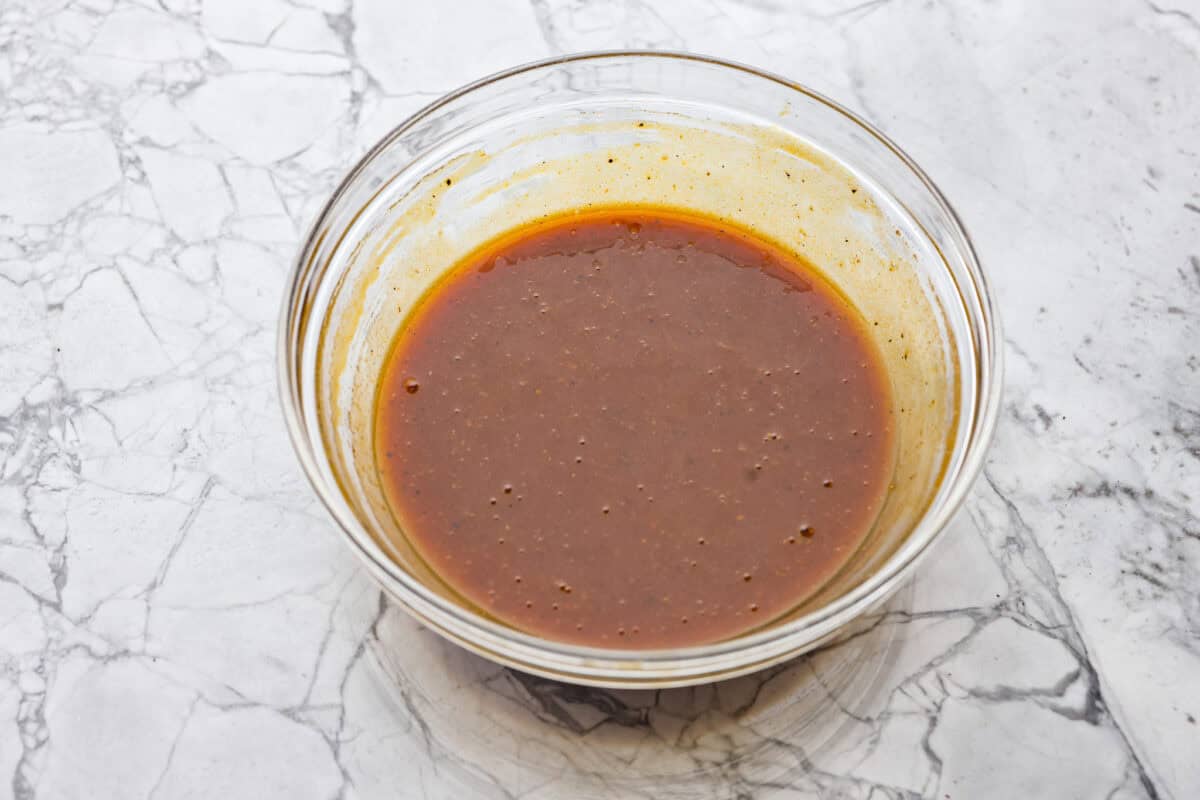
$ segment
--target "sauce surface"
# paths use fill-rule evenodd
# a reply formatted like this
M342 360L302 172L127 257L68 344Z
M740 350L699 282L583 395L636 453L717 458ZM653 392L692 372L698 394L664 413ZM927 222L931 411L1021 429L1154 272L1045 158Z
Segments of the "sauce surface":
M809 264L743 232L672 212L633 210L564 217L517 231L470 256L429 292L399 332L383 369L376 408L375 453L383 488L397 520L435 573L471 603L507 625L554 640L602 647L657 648L707 644L757 628L797 605L835 574L861 543L880 509L893 468L893 411L887 374L861 316Z

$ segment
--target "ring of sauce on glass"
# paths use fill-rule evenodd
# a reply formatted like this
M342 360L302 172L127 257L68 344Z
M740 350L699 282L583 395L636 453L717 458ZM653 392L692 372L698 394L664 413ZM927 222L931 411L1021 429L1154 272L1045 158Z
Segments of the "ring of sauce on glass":
M753 630L795 607L834 575L864 540L884 500L894 463L892 404L886 369L859 313L810 264L744 231L680 212L633 208L560 217L516 230L469 256L429 291L398 333L382 372L375 414L375 454L382 484L397 521L431 568L469 602L502 623L551 640L599 647L664 648L711 643Z

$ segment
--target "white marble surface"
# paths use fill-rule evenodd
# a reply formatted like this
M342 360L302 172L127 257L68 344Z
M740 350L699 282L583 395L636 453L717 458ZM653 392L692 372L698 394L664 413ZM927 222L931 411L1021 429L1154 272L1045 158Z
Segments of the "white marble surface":
M75 0L6 0L0 4L0 798L859 798L1198 798L1200 793L1200 3L1195 0L868 0L617 0ZM383 603L321 511L294 463L274 397L274 329L282 285L301 230L340 174L380 133L441 92L500 67L561 51L632 46L689 49L753 63L799 79L867 114L924 164L960 210L993 277L1006 320L1009 381L1001 427L987 468L951 538L893 605L852 641L769 674L712 687L649 694L575 689L511 674L444 644Z

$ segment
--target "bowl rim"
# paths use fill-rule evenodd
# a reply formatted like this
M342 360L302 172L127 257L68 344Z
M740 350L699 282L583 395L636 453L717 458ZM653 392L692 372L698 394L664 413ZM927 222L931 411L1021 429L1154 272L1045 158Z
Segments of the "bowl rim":
M277 333L277 386L289 437L309 484L377 582L411 614L451 640L493 660L553 678L609 686L686 684L753 671L821 644L831 631L853 620L890 595L945 532L980 473L998 421L1004 372L1001 324L991 288L961 218L926 172L882 131L841 104L797 82L759 68L721 58L670 50L619 49L577 52L539 59L493 73L449 92L411 114L380 139L350 169L316 214L301 244L285 289ZM969 292L955 279L955 291L968 307L967 294L976 301L981 325L972 325L976 393L973 407L959 407L971 420L958 469L942 478L948 491L936 506L930 506L909 532L903 545L879 569L845 594L794 620L719 642L680 648L648 649L613 649L574 645L536 636L488 619L429 590L397 566L371 538L336 486L323 481L303 416L297 349L307 324L300 326L313 273L312 257L332 212L377 157L408 131L444 107L483 87L561 64L629 58L690 62L739 72L783 86L825 106L846 118L894 155L915 176L949 222L969 278ZM483 636L482 642L450 630L413 603L415 599ZM830 629L822 628L839 616L845 617ZM729 657L745 656L730 665ZM803 641L805 631L816 633ZM412 592L412 599L397 592Z

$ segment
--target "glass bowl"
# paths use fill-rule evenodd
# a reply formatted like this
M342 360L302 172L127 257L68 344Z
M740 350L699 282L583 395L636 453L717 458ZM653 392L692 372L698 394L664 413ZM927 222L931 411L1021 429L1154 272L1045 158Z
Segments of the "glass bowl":
M876 607L896 589L944 531L979 471L997 418L1001 383L1001 341L994 303L966 232L946 200L919 167L881 133L842 107L799 84L744 66L693 55L656 52L608 52L566 56L515 68L454 91L403 122L367 153L324 205L302 248L286 296L280 327L279 374L286 421L304 471L355 551L391 597L432 630L483 656L532 673L571 682L614 687L667 687L722 679L770 666L834 639L853 619ZM391 340L420 296L463 256L505 231L537 219L578 209L629 205L679 208L732 221L803 256L825 272L871 323L893 384L898 454L887 500L873 529L837 575L804 603L750 633L709 645L667 650L621 650L580 647L542 639L500 624L466 602L426 567L389 511L377 478L372 443L375 388Z

